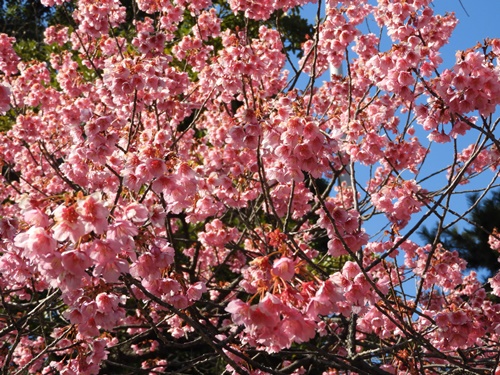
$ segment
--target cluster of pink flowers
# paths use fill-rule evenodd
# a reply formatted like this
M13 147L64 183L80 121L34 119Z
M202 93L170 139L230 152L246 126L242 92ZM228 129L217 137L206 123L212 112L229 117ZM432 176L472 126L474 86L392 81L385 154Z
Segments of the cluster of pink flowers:
M329 1L329 11L302 46L299 74L309 75L310 85L300 91L286 66L285 35L271 24L292 8L309 3L303 0L275 1L232 0L228 2L136 0L138 18L125 28L126 8L117 0L75 2L74 27L49 26L43 35L52 52L46 61L22 61L15 51L15 39L0 33L0 120L10 128L0 134L0 330L3 342L0 357L4 372L21 371L44 374L95 374L115 371L118 358L136 358L133 370L155 373L190 370L222 359L230 372L242 374L302 374L312 367L326 375L343 373L436 374L445 370L479 373L498 367L500 328L500 274L490 277L491 294L474 272L465 277L466 264L457 253L438 244L418 245L412 236L428 218L448 219L448 201L461 184L489 170L498 173L498 142L494 137L494 114L500 99L498 68L500 41L493 40L459 54L454 68L441 72L439 50L448 40L457 21L453 15L435 15L429 0ZM445 143L455 139L462 141L442 169L447 185L437 188L427 181L436 175L425 168L433 149L427 142ZM393 44L384 52L376 35L364 33L362 24L372 16L385 27ZM331 65L338 66L349 57L348 73L321 84L314 80ZM491 249L500 250L500 241L495 231L490 238ZM461 140L481 128L478 142ZM64 0L43 0L45 6L62 6ZM200 349L200 356L180 362Z
M355 210L347 210L341 206L337 206L338 201L334 200L330 200L326 202L326 208L328 212L321 210L319 213L320 217L318 224L327 230L327 234L330 239L328 243L328 251L330 255L335 256L346 255L355 253L361 249L368 241L368 236L360 226L359 212Z
M78 7L73 16L78 25L78 29L82 34L87 34L91 37L96 38L108 33L110 27L114 27L125 21L125 9L118 0L104 0L97 3L91 0L78 0Z
M19 63L20 59L15 52L12 45L15 41L15 39L5 34L0 34L0 70L6 77L10 76L18 72L17 64Z
M0 114L5 114L5 113L10 107L10 90L7 86L3 85L0 85Z
M61 47L68 41L68 28L66 27L62 27L50 26L45 29L44 34L45 37L44 42L49 45L54 43Z
M485 59L484 53L473 51L459 51L457 54L457 61L453 70L445 70L436 85L436 91L449 109L449 111L463 114L467 114L473 111L478 111L481 116L488 116L492 114L498 104L498 99L499 95L498 88L500 78L496 69L492 69L493 65L492 62Z
M372 194L372 200L375 207L386 214L389 220L400 228L404 227L407 225L413 214L419 212L421 207L425 204L426 197L425 199L426 192L421 189L415 181L407 180L400 183L393 181L388 181L387 185L378 191Z

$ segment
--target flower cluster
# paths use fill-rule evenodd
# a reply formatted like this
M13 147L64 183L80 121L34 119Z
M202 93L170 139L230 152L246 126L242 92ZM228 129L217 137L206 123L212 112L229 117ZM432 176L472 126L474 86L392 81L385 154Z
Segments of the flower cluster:
M457 252L439 243L417 244L414 236L428 220L438 219L440 230L466 215L450 208L460 185L489 170L498 173L499 147L494 116L500 97L500 40L487 40L481 45L459 53L454 68L442 70L440 52L457 22L453 14L435 15L429 0L329 1L325 18L317 21L314 34L302 41L284 25L305 0L270 1L138 0L133 2L77 0L71 24L45 27L41 61L16 55L21 46L11 37L0 33L0 125L0 230L0 365L4 373L71 374L213 372L224 366L229 374L332 374L485 373L498 367L500 332L500 274L491 275L486 286L474 271L465 276L466 265ZM330 66L340 66L348 59L347 72L322 83L315 79ZM374 19L390 36L384 39L364 31L364 23ZM302 48L298 69L287 51ZM69 6L64 0L42 0L46 7ZM497 232L492 231L489 243L494 251L500 248ZM434 150L453 139L455 147Z

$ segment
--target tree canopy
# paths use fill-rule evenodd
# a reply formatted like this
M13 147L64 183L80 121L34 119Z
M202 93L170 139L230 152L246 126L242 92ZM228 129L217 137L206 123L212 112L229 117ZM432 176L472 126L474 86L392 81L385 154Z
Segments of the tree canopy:
M437 14L430 0L328 1L326 14L317 1L317 19L311 28L299 13L308 0L264 1L240 0L42 0L2 2L3 20L20 19L19 29L9 23L0 37L0 293L0 371L4 374L245 374L250 375L333 374L500 374L500 273L492 273L487 287L474 271L469 273L461 243L433 238L421 245L415 235L437 219L440 238L448 237L453 225L473 220L483 231L493 255L500 251L500 239L482 214L496 204L479 195L471 212L458 212L453 203L481 176L485 194L498 186L499 152L497 107L500 102L500 39L490 39L458 53L455 65L444 69L440 53L458 22L454 13ZM344 63L346 76L334 75L322 82L321 74ZM476 232L467 229L462 236L476 246Z

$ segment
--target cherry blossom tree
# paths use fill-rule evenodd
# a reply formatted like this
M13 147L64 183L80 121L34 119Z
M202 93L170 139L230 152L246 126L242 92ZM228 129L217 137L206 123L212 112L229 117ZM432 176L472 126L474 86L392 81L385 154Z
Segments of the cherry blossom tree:
M267 1L135 0L134 22L127 22L127 9L117 0L77 0L68 26L48 26L43 34L51 55L45 59L24 59L15 52L16 39L0 33L0 113L10 129L0 134L0 275L0 361L2 374L480 374L500 374L500 273L489 278L490 293L474 273L465 274L466 262L437 241L418 243L417 231L437 220L437 235L468 217L454 207L454 201L481 176L491 179L480 188L486 193L497 185L499 150L496 109L500 101L500 39L491 39L458 53L455 66L445 69L439 51L448 41L457 22L454 14L435 14L430 0L328 1L328 12L323 18L319 0L316 27L302 47L299 62L289 51L280 24L291 10L306 4L306 0ZM346 74L321 81L322 73L344 62ZM489 237L492 250L500 251L500 239L494 229ZM41 0L46 7L64 7L66 0ZM373 19L381 32L366 32L365 22Z

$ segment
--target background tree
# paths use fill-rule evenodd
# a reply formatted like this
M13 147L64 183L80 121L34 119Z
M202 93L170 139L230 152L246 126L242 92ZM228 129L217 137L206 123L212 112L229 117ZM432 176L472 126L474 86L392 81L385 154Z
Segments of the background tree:
M7 34L16 38L17 46L22 45L26 49L28 44L32 47L30 58L38 57L33 48L43 48L44 31L47 26L56 24L70 26L74 23L70 16L76 8L77 0L64 2L60 7L45 7L40 0L0 0L0 32ZM300 15L300 7L295 7L286 12L279 10L265 23L281 29L285 50L297 54L301 54L301 46L304 41L313 34L312 25ZM257 31L259 23L249 19L245 19L232 12L227 1L214 1L218 7L225 26L229 28L242 27L250 27ZM133 21L142 19L147 14L138 8L135 0L122 0L121 5L126 9L126 21L123 25L124 30L133 30Z
M43 35L44 27L52 11L51 9L42 5L40 0L34 0L30 1L22 0L0 0L0 32L8 34L15 37L19 40L32 40L38 42L42 42L44 37Z
M467 201L470 206L470 212L467 217L467 226L463 229L456 227L449 228L442 230L439 236L437 236L438 228L436 227L430 229L424 228L420 234L424 240L433 243L437 239L445 248L457 251L463 259L467 261L467 267L470 269L482 270L486 272L485 278L493 277L498 271L500 266L498 259L498 252L492 249L489 242L492 235L496 229L500 228L500 191L496 190L491 193L487 198L480 199L481 195L478 193L472 194L467 196Z

